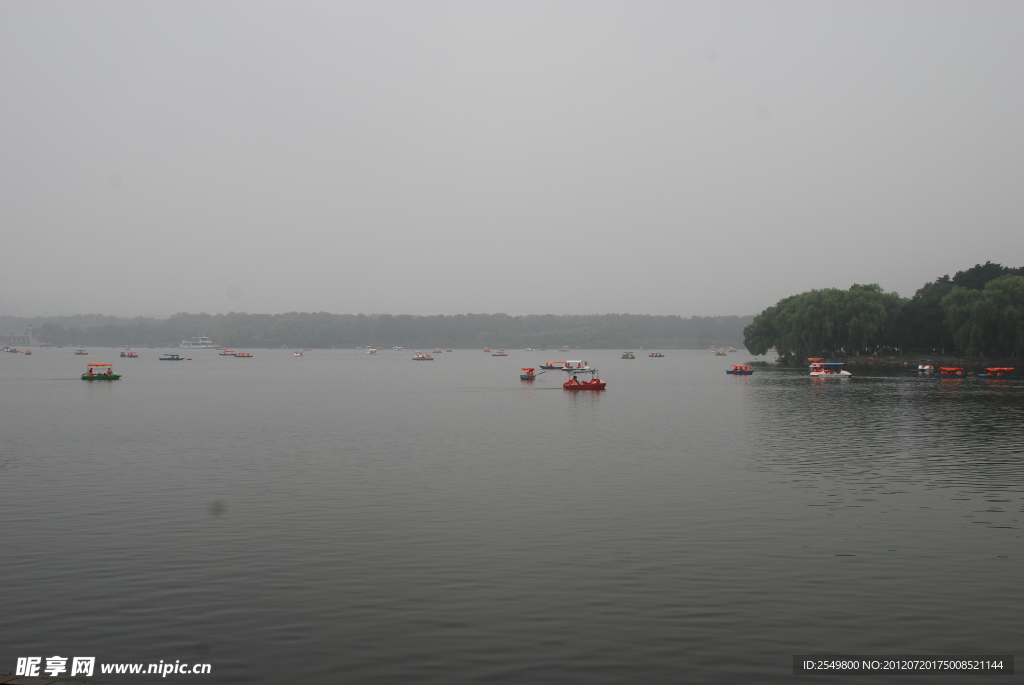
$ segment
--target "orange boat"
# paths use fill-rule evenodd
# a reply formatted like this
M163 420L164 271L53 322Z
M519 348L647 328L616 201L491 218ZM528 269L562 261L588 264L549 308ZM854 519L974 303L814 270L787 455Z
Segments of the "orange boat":
M935 374L935 377L940 378L963 378L965 374L963 367L939 367L939 372Z
M531 381L541 374L545 373L545 371L541 371L540 374L534 374L535 367L522 367L521 369L524 373L520 375L520 379L524 381Z
M726 374L745 375L752 375L754 372L749 365L732 365L732 370L726 370Z
M1001 379L1005 380L1012 379L1019 379L1021 375L1012 375L1012 373L1015 369L1015 367L988 367L985 374L978 374L978 378L987 379Z

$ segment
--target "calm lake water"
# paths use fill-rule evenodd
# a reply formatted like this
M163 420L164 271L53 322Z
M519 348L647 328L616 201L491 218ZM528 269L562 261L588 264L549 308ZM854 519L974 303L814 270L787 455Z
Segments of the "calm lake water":
M141 349L137 360L121 359L113 349L92 348L87 358L61 348L0 357L0 672L13 672L17 656L96 656L99 662L209 662L213 674L166 680L211 683L527 683L792 682L793 654L1021 654L1023 641L1024 382L926 379L910 372L815 380L801 370L764 367L748 378L727 376L724 368L750 359L745 352L717 358L707 351L667 351L664 359L620 360L618 351L572 351L601 369L607 392L571 394L560 389L566 374L551 370L531 384L518 381L519 369L565 353L512 351L506 359L467 349L438 355L432 363L411 363L411 353L316 350L296 359L290 350L253 350L253 359L220 358L213 350L184 351L193 361L160 363L157 350ZM113 361L124 379L111 383L80 381L85 362ZM1013 677L905 675L885 682L1009 682ZM850 682L851 676L799 677L802 682Z

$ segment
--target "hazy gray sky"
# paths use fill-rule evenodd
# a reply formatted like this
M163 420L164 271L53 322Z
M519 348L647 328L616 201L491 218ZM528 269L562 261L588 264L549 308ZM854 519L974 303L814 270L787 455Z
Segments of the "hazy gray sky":
M908 296L925 281L988 260L1024 266L1024 2L1008 2L351 2L40 2L0 2L0 314L96 313L161 316L176 312L324 310L341 313L640 313L698 315L754 313L793 292L873 281Z

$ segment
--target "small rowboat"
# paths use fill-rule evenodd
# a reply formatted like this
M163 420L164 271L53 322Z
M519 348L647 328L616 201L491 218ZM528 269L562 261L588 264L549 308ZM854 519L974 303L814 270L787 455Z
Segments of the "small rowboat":
M248 352L236 352L234 356L237 358L252 358L252 354Z
M597 369L588 367L577 369L565 369L573 372L572 377L567 382L563 383L563 388L570 391L585 390L604 390L607 384L599 379ZM578 374L591 374L591 381L579 381Z
M520 375L520 379L524 381L531 381L535 380L537 376L546 372L541 370L540 374L534 374L535 367L522 367L521 369L524 373Z
M648 354L648 357L655 358L664 358L665 355L659 352L652 352Z
M82 374L81 380L107 380L109 381L121 379L121 375L112 372L112 363L89 363L87 372ZM94 373L101 368L105 368L108 370L104 373Z
M631 352L623 352L621 356L622 359L636 359L635 355Z
M571 379L563 384L563 388L571 391L590 390L595 391L604 390L606 387L606 383L595 377L588 381L579 381L574 375Z
M813 377L849 377L853 375L849 372L842 368L846 364L842 362L815 362L810 365L810 371L809 375Z
M412 360L417 361L428 361L433 360L431 353L426 351L418 351L414 353Z
M180 361L184 360L182 357L176 354L167 354L158 358L163 361Z
M561 360L563 361L547 361L539 367L545 369L558 369L562 368L566 365L567 361Z
M752 375L754 372L749 365L732 365L732 370L726 370L726 374L743 375Z
M938 373L934 374L934 378L965 378L965 373L963 367L939 367Z

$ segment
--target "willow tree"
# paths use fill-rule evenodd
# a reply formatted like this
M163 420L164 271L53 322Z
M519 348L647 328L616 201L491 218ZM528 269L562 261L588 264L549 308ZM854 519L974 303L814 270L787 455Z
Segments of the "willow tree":
M981 291L957 286L942 300L945 322L959 351L969 356L1010 356L1017 357L1024 353L1024 276L1007 275L988 282Z
M744 329L744 344L752 354L764 354L773 346L782 356L802 358L819 354L830 356L839 353L859 353L865 350L873 351L884 345L892 345L895 332L895 323L903 302L896 293L885 293L877 284L865 285L855 284L845 291L837 289L813 290L784 299L755 317L751 324Z

